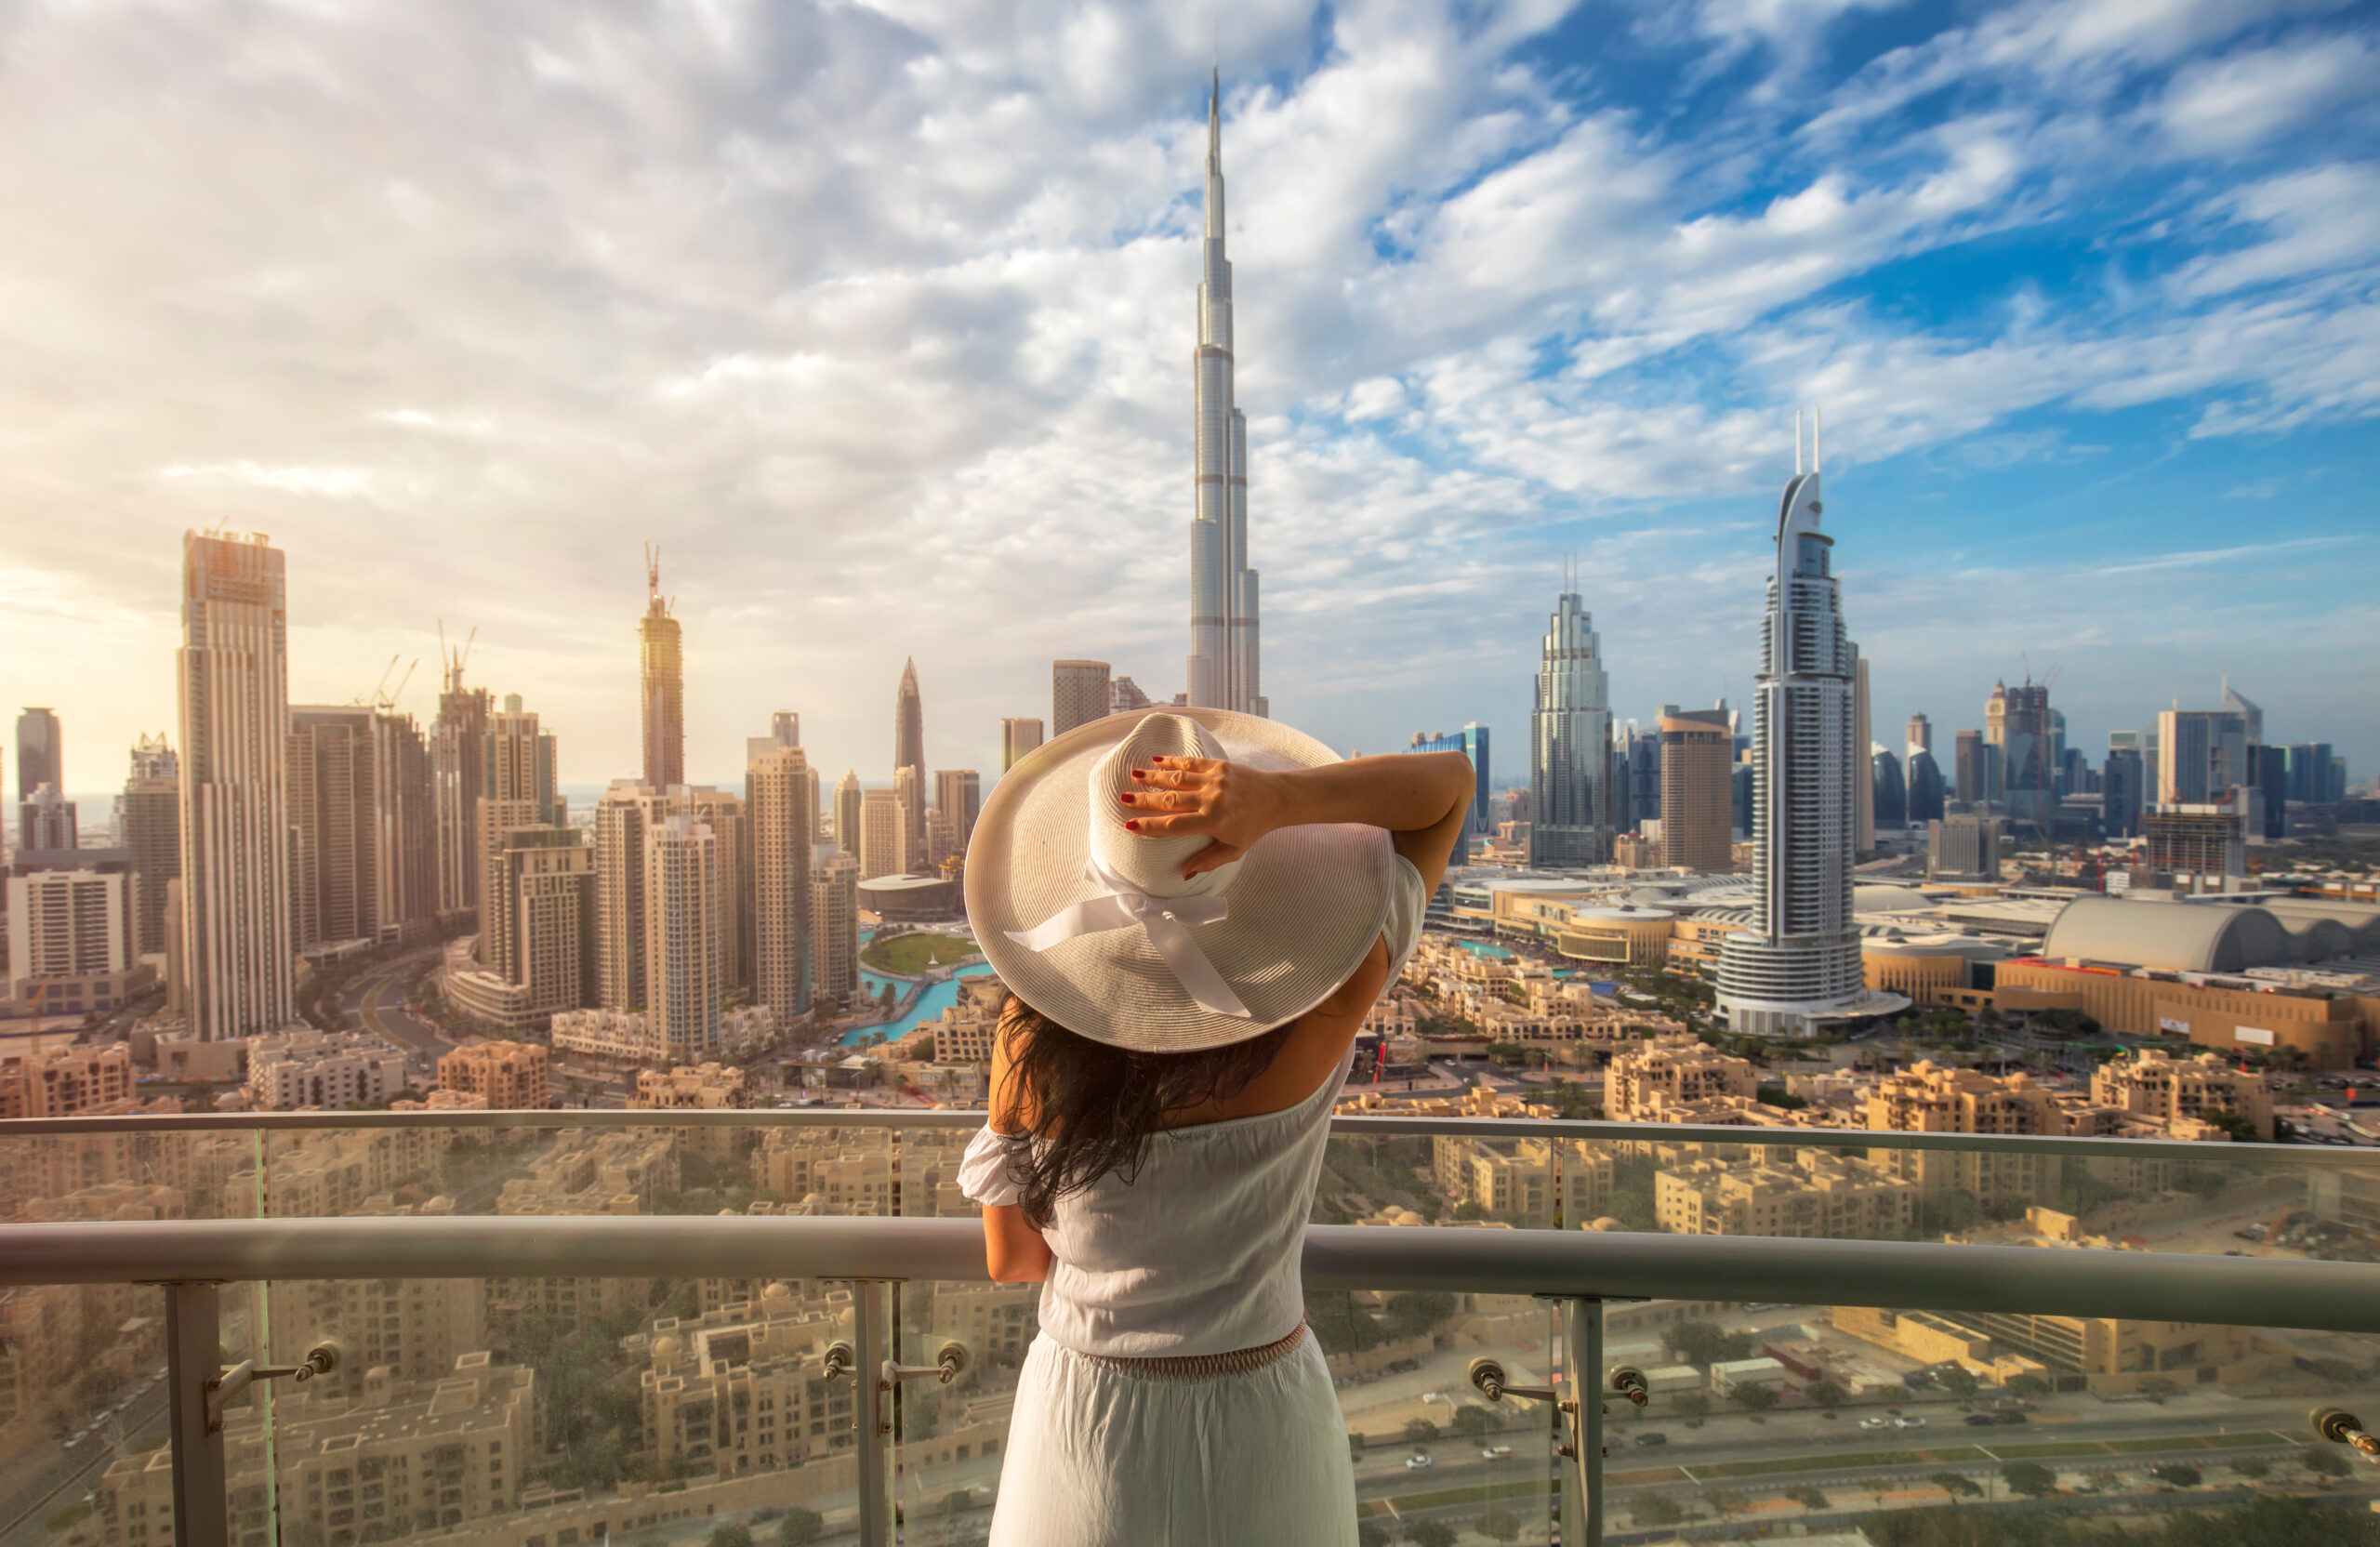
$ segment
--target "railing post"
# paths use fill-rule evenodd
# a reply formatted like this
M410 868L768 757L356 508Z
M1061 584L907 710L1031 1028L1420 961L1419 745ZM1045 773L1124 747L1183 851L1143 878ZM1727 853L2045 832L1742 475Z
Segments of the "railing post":
M853 1280L853 1340L857 1353L855 1416L859 1448L857 1463L860 1547L890 1547L892 1537L889 1491L890 1385L883 1375L888 1355L882 1282Z
M168 1406L172 1456L172 1491L176 1547L227 1547L229 1534L224 1439L220 1424L209 1421L209 1385L221 1371L218 1286L213 1282L172 1282L162 1285L165 1297Z
M1564 1547L1599 1547L1603 1540L1603 1484L1605 1448L1604 1400L1604 1305L1601 1300L1588 1297L1568 1297L1565 1302L1565 1347L1570 1399L1576 1406L1571 1433L1575 1450L1573 1474L1565 1479Z

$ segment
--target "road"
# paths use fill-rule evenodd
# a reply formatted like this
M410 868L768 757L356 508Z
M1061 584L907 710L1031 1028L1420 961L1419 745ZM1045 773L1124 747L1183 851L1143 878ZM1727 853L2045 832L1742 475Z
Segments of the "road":
M167 1417L163 1382L141 1395L117 1418L122 1443L112 1444L106 1427L99 1427L69 1450L61 1441L42 1435L0 1467L0 1547L34 1547L52 1539L46 1520L75 1505L118 1455L149 1451L165 1442Z

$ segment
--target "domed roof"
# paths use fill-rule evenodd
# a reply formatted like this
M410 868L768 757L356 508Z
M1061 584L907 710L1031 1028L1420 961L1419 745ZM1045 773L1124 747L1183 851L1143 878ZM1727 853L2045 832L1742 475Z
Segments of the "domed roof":
M1855 884L1854 892L1854 912L1858 913L1888 913L1918 911L1929 906L1929 899L1917 887L1877 883Z
M1598 1232L1618 1230L1622 1228L1621 1222L1611 1216L1601 1216L1586 1224L1585 1229Z
M2289 937L2277 917L2262 907L2157 900L2129 901L2096 896L2084 896L2066 905L2052 924L2041 951L2044 958L2079 959L2176 972L2232 972L2289 960L2294 955Z
M675 1358L681 1349L681 1342L675 1334L665 1333L654 1339L651 1349L655 1356L667 1359Z

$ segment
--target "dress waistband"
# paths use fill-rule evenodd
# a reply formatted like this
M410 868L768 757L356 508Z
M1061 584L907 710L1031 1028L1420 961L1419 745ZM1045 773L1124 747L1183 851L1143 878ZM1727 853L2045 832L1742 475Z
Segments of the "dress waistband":
M1218 1354L1178 1356L1132 1357L1076 1353L1076 1357L1121 1373L1171 1380L1192 1380L1249 1373L1276 1362L1294 1352L1308 1333L1303 1320L1287 1335L1267 1344Z

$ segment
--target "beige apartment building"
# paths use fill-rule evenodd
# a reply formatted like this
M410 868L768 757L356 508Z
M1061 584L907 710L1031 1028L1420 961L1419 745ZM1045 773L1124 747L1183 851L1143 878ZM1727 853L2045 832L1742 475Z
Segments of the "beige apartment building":
M387 1101L406 1088L406 1061L403 1053L382 1038L360 1033L324 1033L305 1030L253 1038L249 1044L248 1097L255 1109L265 1110L309 1107L333 1111Z
M899 793L891 788L872 787L861 791L860 820L860 880L903 873L905 856L904 812Z
M849 1290L840 1289L813 1302L797 1301L786 1284L773 1284L758 1303L740 1302L694 1319L660 1318L643 1345L648 1366L640 1374L645 1455L657 1470L678 1465L723 1477L789 1468L846 1449L853 1443L853 1382L825 1379L822 1355L848 1321Z
M1618 1120L1644 1120L1651 1117L1656 1105L1696 1103L1716 1097L1756 1098L1758 1084L1756 1073L1748 1060L1726 1054L1689 1035L1653 1038L1635 1051L1614 1055L1606 1072L1605 1105L1607 1116Z
M437 1066L440 1090L480 1096L489 1109L543 1109L551 1105L548 1048L538 1044L504 1041L469 1045L442 1056Z
M2237 1069L2212 1052L2178 1057L2158 1051L2145 1051L2134 1056L2102 1063L2094 1073L2091 1089L2094 1103L2171 1123L2188 1119L2203 1120L2210 1113L2226 1112L2244 1119L2263 1141L2270 1141L2274 1131L2273 1104L2268 1080L2262 1073Z
M402 1382L436 1382L456 1368L458 1359L487 1343L486 1283L470 1279L275 1281L268 1286L268 1305L275 1345L303 1350L324 1339L337 1339L343 1351L338 1368L307 1384L322 1392L356 1397L364 1394L368 1376L386 1368Z
M1555 1225L1558 1207L1562 1227L1578 1228L1601 1216L1612 1186L1615 1160L1603 1147L1579 1141L1558 1142L1540 1139L1478 1140L1441 1135L1433 1139L1433 1174L1439 1192L1460 1202L1473 1203L1496 1219L1540 1228Z
M261 1402L231 1408L225 1435L234 1541L245 1547L265 1547L268 1524L328 1547L344 1547L458 1527L517 1508L524 1473L538 1463L542 1448L535 1400L536 1371L527 1366L496 1365L484 1350L457 1357L450 1373L432 1382L404 1382L385 1367L370 1370L358 1395L336 1395L311 1382L274 1395L270 1477L266 1476ZM164 1449L126 1456L108 1468L94 1492L99 1547L162 1547L172 1539L172 1454Z
M1731 867L1732 770L1735 759L1727 711L1721 709L1663 713L1659 721L1661 805L1661 865L1704 872L1725 872Z
M773 1011L779 1023L789 1025L811 1012L813 996L812 951L816 777L800 747L769 746L747 766L752 851L752 905L749 926L755 1002Z
M134 1092L134 1076L129 1046L119 1043L96 1046L60 1046L0 1055L0 1119L73 1116L106 1103L127 1100Z
M2057 1135L2067 1131L2064 1119L2054 1095L2025 1074L1997 1077L1973 1070L1938 1067L1927 1060L1879 1079L1865 1101L1866 1128L1893 1131L1996 1134Z
M822 1129L774 1129L768 1131L754 1157L756 1186L772 1197L793 1203L816 1198L816 1212L840 1216L889 1217L895 1212L899 1183L889 1142L880 1134L852 1133Z
M1869 1161L1816 1149L1798 1149L1790 1157L1750 1161L1698 1160L1665 1168L1656 1174L1655 1212L1660 1228L1667 1233L1843 1239L1896 1238L1913 1225L1919 1188Z
M749 1107L752 1102L745 1070L707 1062L697 1065L684 1065L666 1070L645 1069L639 1072L633 1107L652 1109L719 1109Z

